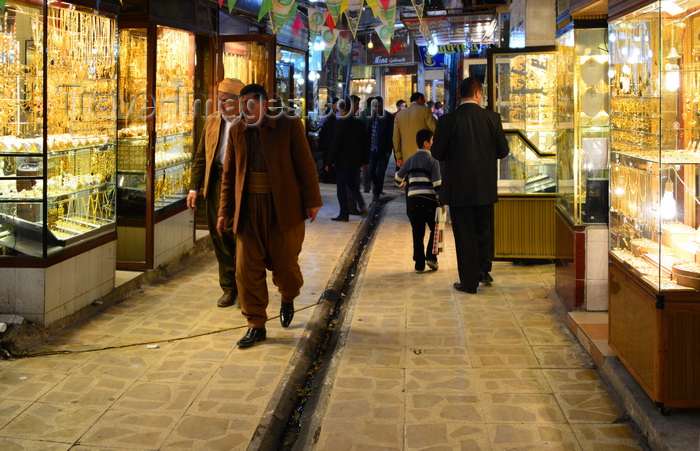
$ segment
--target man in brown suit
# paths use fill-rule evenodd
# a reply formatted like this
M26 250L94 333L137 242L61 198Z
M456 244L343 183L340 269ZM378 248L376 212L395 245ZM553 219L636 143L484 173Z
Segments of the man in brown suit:
M279 112L273 117L267 110L267 93L261 85L251 84L241 90L242 119L233 125L228 140L217 229L223 235L230 226L236 235L236 249L237 263L236 278L240 292L242 313L248 320L248 331L237 343L239 347L248 347L266 338L267 307L269 300L266 279L266 269L271 270L273 283L278 287L282 297L280 317L283 328L289 325L294 313L293 300L299 295L303 280L298 261L305 233L305 219L314 220L322 205L316 169L300 118Z
M239 94L244 85L240 80L227 78L219 82L218 93L219 110L206 118L205 129L194 156L193 161L189 191L186 202L189 209L195 212L198 193L202 189L206 204L206 218L209 231L219 268L219 283L224 293L217 302L218 307L226 307L233 305L238 294L235 277L236 268L235 237L230 230L220 236L216 230L218 216L221 184L221 180L228 136L231 126L240 114Z

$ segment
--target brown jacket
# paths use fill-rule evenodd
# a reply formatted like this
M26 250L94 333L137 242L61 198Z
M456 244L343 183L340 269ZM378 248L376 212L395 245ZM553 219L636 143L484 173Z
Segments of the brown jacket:
M206 119L204 132L200 140L196 151L193 160L190 185L188 187L189 190L198 190L203 188L203 194L206 199L207 193L208 183L214 158L218 155L219 140L223 124L220 112L209 115Z
M260 126L261 145L268 171L275 208L280 227L284 231L307 219L306 208L322 207L322 202L316 168L300 118L281 114L275 117L266 117ZM246 179L249 149L248 135L246 131L247 125L243 121L239 121L231 127L224 166L219 214L233 219L233 232L237 234L240 210Z

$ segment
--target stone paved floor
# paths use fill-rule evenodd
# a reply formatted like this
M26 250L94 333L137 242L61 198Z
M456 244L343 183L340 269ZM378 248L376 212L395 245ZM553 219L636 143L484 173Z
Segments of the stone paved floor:
M612 423L622 414L591 367L591 362L566 327L549 294L553 284L553 265L521 267L499 262L493 271L495 283L473 295L453 291L456 269L451 233L447 234L446 253L440 256L440 271L414 274L410 257L410 229L401 197L389 204L389 210L351 300L352 309L333 389L326 405L316 449L396 449L641 449L635 433L626 425ZM213 253L164 284L148 288L54 339L43 351L71 352L0 362L0 450L225 450L246 448L282 376L318 300L359 222L337 224L329 220L337 214L333 190L325 187L322 215L308 227L301 263L306 283L296 305L298 311L290 329L282 329L277 318L280 297L273 288L267 341L248 350L234 347L246 327L237 307L221 309L214 306L219 293Z

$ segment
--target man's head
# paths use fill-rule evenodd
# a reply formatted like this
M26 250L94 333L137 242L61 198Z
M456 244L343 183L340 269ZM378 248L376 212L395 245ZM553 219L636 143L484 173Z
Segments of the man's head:
M383 111L384 106L383 101L383 97L381 96L377 96L373 99L375 100L372 111L377 111L380 115Z
M337 97L333 97L332 102L332 108L334 111L338 111L338 105L339 98Z
M219 101L219 108L223 116L238 116L240 113L240 105L239 98L241 91L244 87L244 85L239 79L225 78L219 83L217 88L218 92L217 96Z
M428 129L422 129L417 132L416 138L416 142L419 149L430 150L432 146L433 140L433 132Z
M262 120L263 116L267 110L267 93L264 87L258 84L249 84L242 89L240 93L243 115L245 122L249 124L257 124Z
M365 108L366 109L371 109L372 107L372 103L375 98L376 97L368 97L366 101Z
M401 99L396 102L397 112L398 112L406 108L407 107L406 102L405 100Z
M418 92L414 92L411 96L410 98L410 102L412 103L414 102L424 106L425 103L425 98L423 93Z
M432 109L430 110L434 112L435 108L435 103L431 100L432 101L429 101L425 104Z
M474 77L470 77L463 80L460 84L460 96L463 101L466 100L475 101L480 105L483 98L483 86L480 80Z
M353 107L352 99L348 97L347 97L341 101L338 102L338 107L341 114L341 116L345 116L349 114L351 114Z
M360 110L359 108L360 102L360 97L356 95L352 95L351 94L350 99L352 106L352 110L353 114L358 114Z

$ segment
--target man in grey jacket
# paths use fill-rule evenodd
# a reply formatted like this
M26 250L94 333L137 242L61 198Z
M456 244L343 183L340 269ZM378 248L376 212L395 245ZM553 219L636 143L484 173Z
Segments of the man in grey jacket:
M456 110L441 117L437 125L432 152L434 158L443 162L443 182L440 198L441 203L450 207L460 280L453 285L456 290L474 294L480 282L490 284L493 280L490 274L494 251L494 206L498 199L497 185L498 173L497 161L509 155L509 147L499 114L482 108L483 86L478 79L471 77L462 81L460 87L461 104Z

